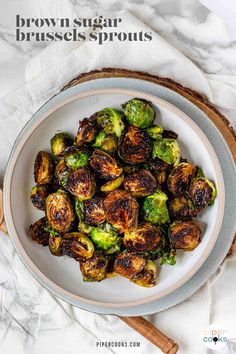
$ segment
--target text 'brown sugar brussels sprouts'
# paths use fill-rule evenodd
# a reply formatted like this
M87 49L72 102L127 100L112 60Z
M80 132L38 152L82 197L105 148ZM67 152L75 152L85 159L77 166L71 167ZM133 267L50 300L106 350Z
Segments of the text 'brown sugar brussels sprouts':
M130 100L122 105L122 108L127 119L129 123L137 127L142 128L147 128L151 126L155 118L155 111L151 103L147 101L142 99L135 98Z
M34 165L34 174L35 182L38 184L43 184L41 185L47 184L49 183L53 175L54 168L54 164L52 158L47 152L41 151L37 154Z
M115 159L115 158L103 151L96 149L91 156L89 161L90 165L94 171L99 177L107 179L113 179L121 175L121 174L123 170L121 167L119 167Z
M121 232L124 232L137 226L138 214L138 203L135 198L133 198L130 194L125 191L121 190L116 190L108 194L104 201L104 205L106 216L106 220L115 227Z
M94 176L90 170L86 167L81 167L81 168L73 170L69 173L67 181L67 188L70 193L75 197L81 200L91 199L95 192L96 188L96 184Z
M199 226L196 222L192 221L174 221L170 226L169 231L173 247L176 249L180 249L184 251L191 251L195 249L199 244L201 240L201 230Z
M150 157L152 149L152 143L150 138L145 131L138 128L133 125L129 125L127 131L122 135L119 147L119 154L124 161L128 163L142 163L147 161Z
M170 192L174 195L178 195L182 193L187 191L189 187L191 182L195 175L197 171L196 167L194 165L184 162L179 164L171 171L171 172L168 178L168 188Z
M45 205L46 213L46 217L49 225L57 231L64 232L68 231L71 227L75 219L75 215L73 205L68 195L63 191L58 191L58 192L51 194L47 197Z
M54 135L50 142L51 144L51 150L53 155L57 157L58 156L62 156L63 153L66 148L72 145L73 145L73 139L66 133L62 132Z
M45 229L47 222L46 218L44 217L42 218L30 225L29 231L30 237L31 237L33 241L35 241L40 244L44 246L47 246L49 243L49 239L50 233L45 230Z
M190 197L192 202L196 208L204 208L208 205L212 204L214 202L216 195L216 190L215 186L213 182L203 177L202 178L198 178L193 180L190 186L189 191L188 193Z
M156 186L156 182L155 178L151 173L150 171L143 169L139 170L129 174L125 179L123 184L124 184L125 191L126 190L132 194L132 196L139 197L144 197L154 193Z

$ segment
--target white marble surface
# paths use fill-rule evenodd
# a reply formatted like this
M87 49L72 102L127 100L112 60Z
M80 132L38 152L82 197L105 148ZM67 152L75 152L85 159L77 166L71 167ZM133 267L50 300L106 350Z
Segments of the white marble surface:
M215 99L221 110L228 115L233 125L236 121L235 108L234 104L236 81L236 45L235 36L219 17L210 12L196 0L135 0L131 1L99 0L42 0L36 3L31 0L9 1L1 0L0 25L0 95L5 103L10 101L11 97L16 98L15 90L41 74L38 65L40 61L40 70L47 69L51 64L50 60L45 61L45 55L41 55L45 45L41 43L16 43L14 37L15 16L18 12L24 17L51 16L85 16L89 17L111 11L127 9L185 55L203 72ZM53 352L60 354L88 353L95 352L158 353L160 352L113 316L99 316L76 309L53 297L45 290L38 285L25 269L14 252L7 237L1 240L0 258L1 262L0 273L0 354L7 354L45 354ZM235 263L232 259L227 265L227 270L223 269L190 299L170 310L149 317L157 326L179 341L181 346L180 354L206 354L198 350L198 338L206 323L217 321L223 317L230 318L230 312L235 306L226 295L234 285ZM128 340L141 341L141 348L131 349L100 349L95 346L97 340ZM2 179L5 162L2 149L0 156L2 162L0 179ZM200 303L202 318L194 318ZM188 335L190 326L196 331L194 337ZM235 353L234 349L228 349L223 353ZM1 129L1 138L4 142L4 129ZM0 123L8 124L6 116ZM182 331L177 330L181 321ZM56 50L60 54L60 43ZM67 48L69 54L73 45ZM13 131L11 140L15 140ZM223 281L225 288L220 287ZM218 86L222 96L217 91Z

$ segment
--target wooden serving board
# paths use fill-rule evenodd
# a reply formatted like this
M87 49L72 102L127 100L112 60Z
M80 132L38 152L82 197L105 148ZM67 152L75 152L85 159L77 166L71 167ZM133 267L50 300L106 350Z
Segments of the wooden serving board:
M228 120L207 98L207 97L187 87L185 87L181 84L169 78L165 78L139 71L133 71L125 69L119 68L104 68L100 70L96 70L85 73L79 75L68 83L62 90L65 90L73 86L75 86L87 81L104 78L113 78L115 77L140 79L164 86L178 93L190 101L204 112L208 117L215 125L224 137L225 141L229 148L232 154L234 161L236 161L236 133ZM228 258L236 248L236 234L234 240L227 255Z

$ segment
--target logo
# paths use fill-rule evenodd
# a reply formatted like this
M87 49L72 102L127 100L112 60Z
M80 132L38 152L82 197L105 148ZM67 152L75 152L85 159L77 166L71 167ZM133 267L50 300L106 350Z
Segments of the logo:
M225 329L223 325L217 324L211 324L205 328L203 332L203 341L207 348L214 350L218 350L221 349L226 346L228 340L227 333L227 329Z

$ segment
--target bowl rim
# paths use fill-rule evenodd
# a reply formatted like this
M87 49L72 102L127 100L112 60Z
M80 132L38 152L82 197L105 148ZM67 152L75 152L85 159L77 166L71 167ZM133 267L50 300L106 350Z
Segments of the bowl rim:
M172 104L152 94L143 92L138 90L117 88L105 88L86 91L70 95L69 97L64 97L59 93L43 105L31 118L22 129L14 143L7 165L6 172L4 177L3 200L3 204L5 220L11 240L21 260L36 280L53 293L67 302L73 301L95 306L102 306L108 308L130 308L139 305L146 304L164 297L175 291L187 282L201 267L209 255L217 239L222 224L225 204L225 192L223 175L219 161L215 152L207 137L194 121L186 114ZM158 293L139 300L130 301L119 303L108 302L92 300L75 294L69 291L64 289L48 278L46 274L37 267L22 245L18 236L11 211L11 191L12 177L17 159L20 154L23 147L34 130L46 119L53 113L62 107L74 101L84 98L103 94L122 94L135 97L139 97L150 101L170 111L176 115L193 129L198 135L206 148L213 163L218 182L217 198L219 199L215 226L207 246L196 264L181 278L175 283Z

